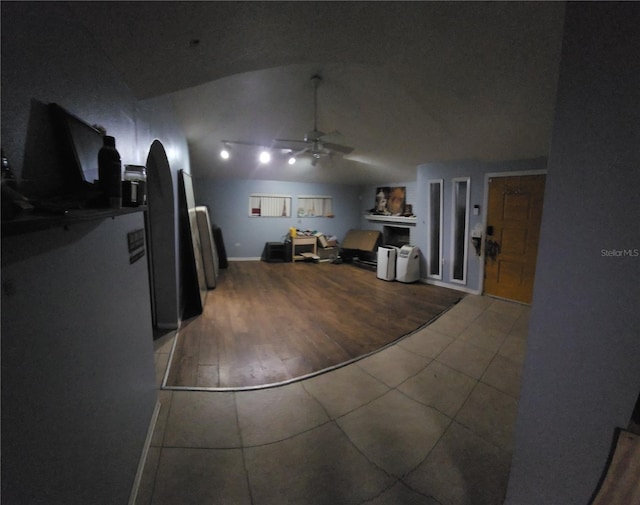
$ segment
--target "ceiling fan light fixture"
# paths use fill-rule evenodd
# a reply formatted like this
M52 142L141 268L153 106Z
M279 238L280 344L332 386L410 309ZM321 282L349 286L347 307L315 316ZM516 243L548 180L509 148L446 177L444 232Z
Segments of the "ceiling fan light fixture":
M271 160L271 155L268 151L263 149L260 153L259 156L259 160L262 164L266 164L270 162Z
M225 160L226 160L230 158L230 149L229 145L225 142L223 142L223 144L222 148L220 152L220 157Z
M296 162L296 160L295 156L291 156L288 160L288 164L291 165L295 164Z

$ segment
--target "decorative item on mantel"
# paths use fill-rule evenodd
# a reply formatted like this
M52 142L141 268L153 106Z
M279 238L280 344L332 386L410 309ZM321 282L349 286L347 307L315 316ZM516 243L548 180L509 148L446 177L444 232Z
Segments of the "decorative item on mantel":
M413 212L413 206L406 203L406 187L379 187L376 189L375 202L375 207L369 210L364 217L370 221L399 223L400 226L415 226L416 218Z
M406 187L379 187L376 189L375 202L375 207L369 210L371 215L384 216L409 217L413 217L412 205L406 203Z

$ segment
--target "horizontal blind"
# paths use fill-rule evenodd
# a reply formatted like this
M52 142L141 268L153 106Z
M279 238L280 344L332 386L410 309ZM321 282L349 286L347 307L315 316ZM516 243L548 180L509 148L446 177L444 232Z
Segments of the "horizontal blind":
M287 195L262 195L254 194L250 196L250 206L249 213L251 216L270 217L290 217L291 213L291 196Z
M298 217L320 217L333 215L332 206L332 196L316 195L302 195L298 197Z

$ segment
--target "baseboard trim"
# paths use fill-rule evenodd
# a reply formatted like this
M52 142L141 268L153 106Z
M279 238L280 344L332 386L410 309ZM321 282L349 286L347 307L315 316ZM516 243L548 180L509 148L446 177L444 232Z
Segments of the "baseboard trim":
M134 481L130 495L128 505L135 505L143 474L150 446L158 418L161 406L161 402L157 401L156 402L153 413L151 418L143 448L140 457Z
M229 256L228 261L260 261L261 259L261 257L230 257Z

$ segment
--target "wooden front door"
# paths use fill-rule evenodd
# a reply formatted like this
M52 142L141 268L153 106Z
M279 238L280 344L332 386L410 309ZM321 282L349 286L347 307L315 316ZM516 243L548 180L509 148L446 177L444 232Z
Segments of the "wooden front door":
M526 176L494 177L489 180L488 212L487 219L484 294L531 304L541 221L545 180L545 175Z

